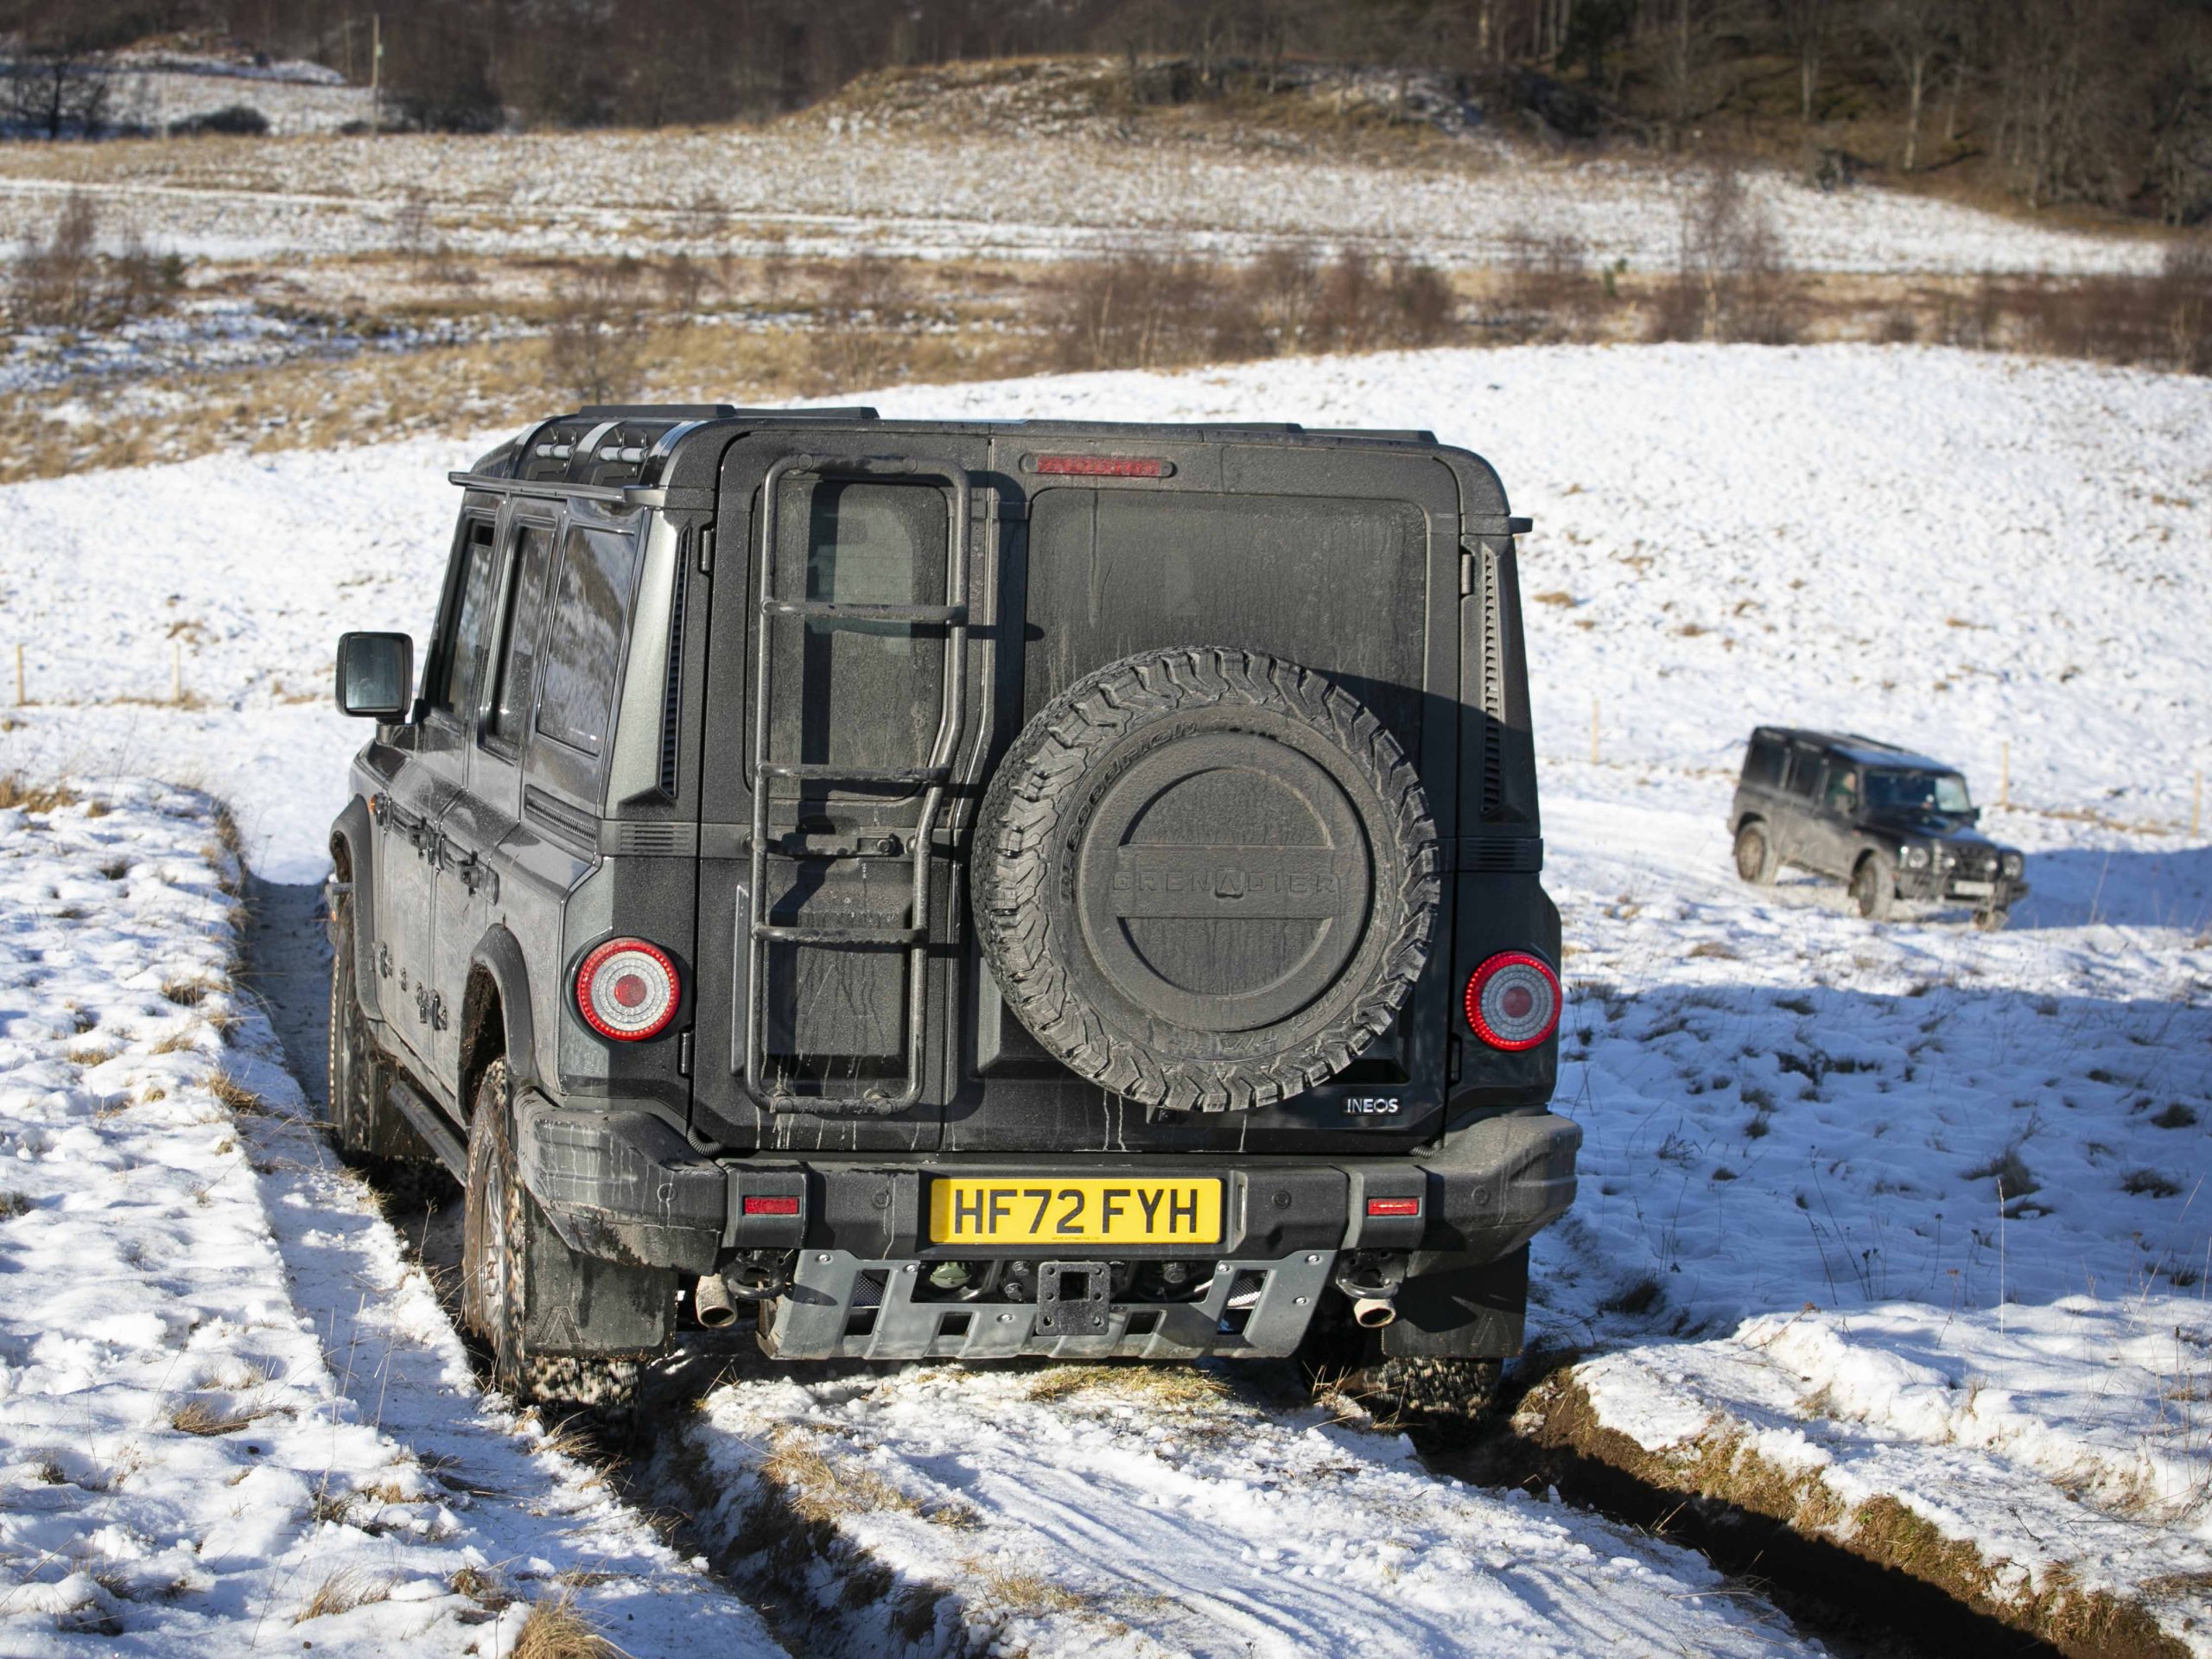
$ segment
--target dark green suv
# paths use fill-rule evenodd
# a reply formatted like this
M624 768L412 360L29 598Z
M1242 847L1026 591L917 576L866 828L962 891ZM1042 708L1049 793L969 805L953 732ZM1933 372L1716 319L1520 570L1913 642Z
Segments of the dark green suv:
M1770 883L1785 863L1845 880L1860 915L1874 920L1888 918L1896 899L1963 902L1973 906L1975 924L1986 930L2004 927L2012 906L2028 892L2023 854L1982 836L1964 777L1957 769L1898 747L1856 735L1764 726L1752 733L1730 815L1737 869L1747 882Z
M1511 518L1491 467L1422 434L1089 423L888 423L866 411L610 407L549 419L465 473L449 569L418 688L404 635L347 635L339 656L340 704L378 721L334 832L332 1105L340 1141L361 1154L435 1156L467 1185L465 1311L518 1389L575 1389L667 1344L680 1321L752 1321L767 1353L788 1358L1279 1355L1334 1342L1380 1376L1472 1390L1521 1343L1529 1240L1572 1201L1578 1128L1554 1114L1560 922L1544 891Z

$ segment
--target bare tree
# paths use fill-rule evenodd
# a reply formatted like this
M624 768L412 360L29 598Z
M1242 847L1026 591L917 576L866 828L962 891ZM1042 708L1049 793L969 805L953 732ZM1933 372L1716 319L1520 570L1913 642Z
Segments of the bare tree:
M1798 60L1801 99L1801 121L1809 126L1815 118L1816 92L1824 54L1835 24L1837 10L1836 0L1777 0L1783 35Z
M1905 80L1908 101L1903 169L1908 175L1916 170L1921 120L1929 76L1949 42L1949 0L1881 0L1871 17L1872 27Z
M103 65L65 48L28 53L6 67L7 108L10 124L53 140L73 135L96 136L106 121L111 81Z

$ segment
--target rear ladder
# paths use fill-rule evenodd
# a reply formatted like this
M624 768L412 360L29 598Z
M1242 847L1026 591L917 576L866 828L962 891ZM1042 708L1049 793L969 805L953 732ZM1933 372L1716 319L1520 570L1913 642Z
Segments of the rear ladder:
M843 459L801 454L781 458L769 467L762 482L762 530L753 685L753 812L750 842L751 916L743 995L746 1093L767 1112L890 1116L918 1104L923 1090L932 837L966 722L971 483L968 470L952 462L904 457ZM772 626L779 620L813 620L829 627L893 622L946 629L938 726L926 763L920 767L859 769L830 764L776 760L771 753L772 716ZM951 492L944 601L941 605L866 604L777 598L778 488L794 477L941 480ZM912 833L912 885L906 925L891 929L775 925L766 896L772 797L777 779L799 784L916 787L925 791ZM906 1077L894 1092L883 1088L844 1094L798 1092L789 1079L770 1077L766 1063L766 947L772 944L814 948L903 949L907 952Z

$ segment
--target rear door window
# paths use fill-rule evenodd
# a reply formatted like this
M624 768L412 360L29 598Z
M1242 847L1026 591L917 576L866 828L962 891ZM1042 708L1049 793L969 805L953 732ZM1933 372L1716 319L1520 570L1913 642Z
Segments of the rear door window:
M1823 759L1817 752L1801 748L1791 751L1787 787L1790 793L1808 800L1816 795L1824 767Z
M1741 780L1746 785L1771 788L1779 786L1783 772L1786 753L1781 745L1769 741L1754 741L1748 747Z
M553 530L549 524L524 523L516 527L516 561L505 655L493 701L490 729L493 736L510 746L518 746L524 733L536 687L546 601L552 571Z
M536 732L586 754L598 756L607 742L638 543L634 533L573 524L563 537L553 607L537 667L539 684Z

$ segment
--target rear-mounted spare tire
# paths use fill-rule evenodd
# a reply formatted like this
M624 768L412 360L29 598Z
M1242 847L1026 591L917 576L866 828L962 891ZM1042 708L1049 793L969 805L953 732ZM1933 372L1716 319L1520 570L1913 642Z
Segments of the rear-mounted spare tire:
M1318 672L1252 652L1183 646L1126 657L1071 686L1038 714L1014 743L982 802L972 861L975 921L984 955L1007 1001L1044 1047L1078 1074L1136 1103L1179 1110L1243 1110L1287 1099L1342 1071L1390 1026L1426 963L1440 893L1434 831L1415 770L1377 717L1348 690Z

